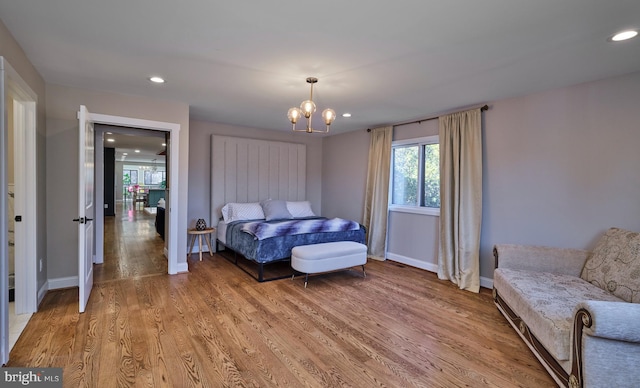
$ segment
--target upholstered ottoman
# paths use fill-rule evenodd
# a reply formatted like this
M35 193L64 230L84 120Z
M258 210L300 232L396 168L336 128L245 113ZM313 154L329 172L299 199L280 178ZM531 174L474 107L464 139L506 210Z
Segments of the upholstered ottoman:
M319 273L345 269L355 266L361 265L363 270L363 276L367 277L363 266L367 263L367 249L366 245L351 241L334 242L297 246L292 249L291 262L292 268L297 271L306 274L304 287L306 288L309 274ZM292 279L296 276L293 274Z

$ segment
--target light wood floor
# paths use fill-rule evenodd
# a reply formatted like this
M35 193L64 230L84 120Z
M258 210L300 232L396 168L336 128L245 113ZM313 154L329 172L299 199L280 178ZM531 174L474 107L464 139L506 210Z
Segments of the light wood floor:
M166 276L166 261L161 265L162 243L151 226L130 222L127 216L116 218L112 230L124 231L125 236L106 237L105 264L96 267L96 281L86 312L78 315L78 290L70 289L49 292L12 351L9 367L64 367L64 386L98 387L133 386L164 387L413 387L551 387L554 383L525 345L497 311L487 289L478 294L461 291L448 282L438 280L434 274L391 262L369 261L366 279L359 269L311 277L307 290L303 286L303 277L259 283L217 254L198 262L195 254L189 261L189 273ZM144 217L140 211L130 218Z
M104 252L105 259L103 264L94 266L94 283L100 283L106 281L124 279L149 275L164 274L168 273L168 264L164 254L164 242L156 232L155 227L155 215L151 215L145 212L139 207L135 211L130 204L126 204L114 217L105 217L104 231L105 235Z

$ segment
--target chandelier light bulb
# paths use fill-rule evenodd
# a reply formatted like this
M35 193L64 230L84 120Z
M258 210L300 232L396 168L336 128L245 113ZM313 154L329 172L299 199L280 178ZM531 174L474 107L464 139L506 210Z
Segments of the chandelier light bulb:
M326 109L322 112L322 116L326 125L329 126L335 120L336 116L336 114L334 110L329 108L327 109Z
M291 123L295 125L300 117L302 116L302 111L299 109L301 108L294 107L290 108L287 114L288 119L292 122Z
M311 100L307 100L302 102L300 108L305 117L305 118L309 118L312 114L316 112L316 107L315 103Z

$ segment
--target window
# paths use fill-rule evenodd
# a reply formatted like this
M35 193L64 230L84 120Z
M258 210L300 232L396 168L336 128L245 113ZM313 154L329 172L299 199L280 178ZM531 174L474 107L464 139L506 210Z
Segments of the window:
M126 185L125 186L138 184L138 172L139 171L135 170L124 169L123 172L123 185Z
M439 215L440 201L439 162L439 151L438 136L432 136L421 138L394 142L392 146L391 177L391 210Z
M166 172L164 171L156 171L156 172L146 170L148 171L144 171L144 184L147 185L160 185L166 178Z

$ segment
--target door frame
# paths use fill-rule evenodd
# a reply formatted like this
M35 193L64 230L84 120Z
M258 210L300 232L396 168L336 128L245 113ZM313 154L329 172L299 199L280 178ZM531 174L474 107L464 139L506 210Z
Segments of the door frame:
M37 275L39 271L37 264L37 244L29 244L28 236L34 236L34 241L39 241L37 234L36 164L36 104L37 96L26 86L9 83L8 87L15 96L14 101L14 154L15 214L23 216L23 221L15 224L15 236L16 258L20 255L24 260L15 260L15 314L33 313L37 311L38 300L37 295ZM25 86L29 90L24 90Z
M8 137L6 114L6 98L9 93L14 100L14 114L19 113L18 124L22 129L14 133L16 149L21 151L19 158L14 155L14 170L24 178L14 182L15 191L21 199L19 212L24 219L14 233L15 243L25 260L15 261L16 299L15 303L16 313L31 313L36 311L39 300L37 286L37 244L28 244L28 241L40 241L37 231L37 200L36 133L37 118L36 117L37 95L3 57L0 55L0 158L3 166L0 170L0 208L0 278L8 280L8 242L7 207L8 195L4 188L8 187L7 165ZM9 342L8 289L1 286L0 294L0 364L6 364L9 356ZM39 271L43 270L41 263Z
M166 214L169 228L165 255L168 260L168 274L172 275L182 271L178 264L178 221L177 216L178 202L177 183L179 179L179 132L181 128L180 124L109 115L90 113L89 118L94 124L111 125L135 129L154 130L170 133L171 140L169 144L169 158L166 162L171 172L167 188L169 200L167 202ZM96 200L95 217L96 229L95 243L96 248L94 262L99 263L104 261L102 245L103 247L104 213L104 205ZM102 198L101 192L104 188L104 173L96 175L96 198ZM96 169L104 168L102 158L96 157ZM96 147L103 143L97 138Z
M105 180L104 171L104 149L105 145L104 138L105 134L109 132L143 137L148 136L148 130L139 128L123 127L106 126L99 122L95 129L95 144L96 148L95 169L95 181L96 187L95 196L97 204L104 204L104 198ZM101 208L96 210L96 223L95 221L96 233L95 264L102 264L104 261L104 206L98 206ZM162 137L156 135L155 137L165 139L164 131ZM164 253L167 257L166 249ZM167 159L164 163L168 163ZM115 205L115 197L114 199L114 207Z

